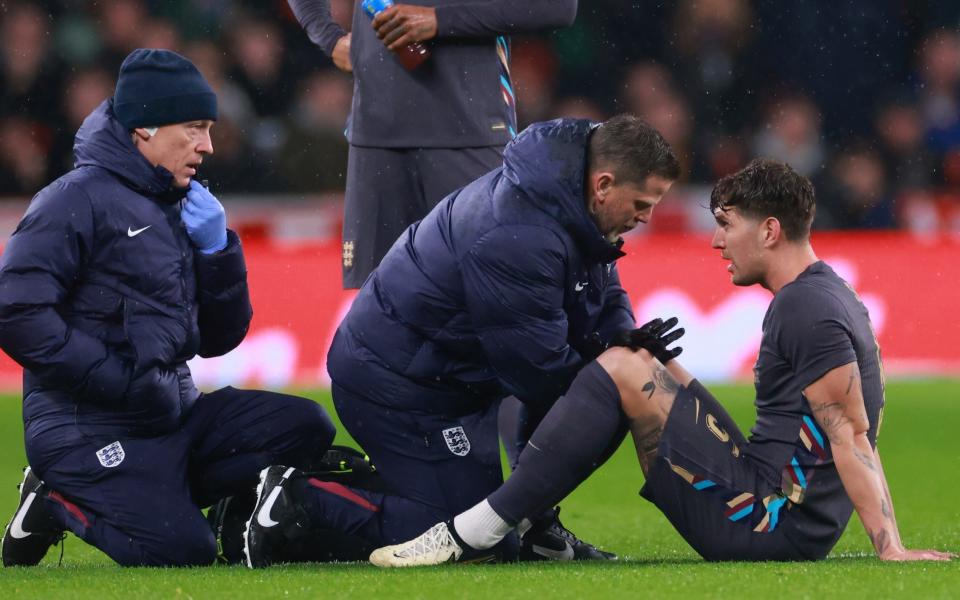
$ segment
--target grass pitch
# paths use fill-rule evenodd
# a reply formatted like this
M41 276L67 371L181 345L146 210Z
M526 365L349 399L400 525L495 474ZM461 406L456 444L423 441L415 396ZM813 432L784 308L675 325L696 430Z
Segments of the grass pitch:
M703 562L680 538L661 514L637 494L643 479L629 440L605 466L563 503L563 523L586 539L620 554L621 561L611 564L540 563L463 566L384 571L362 564L284 566L256 572L233 566L186 569L117 568L105 555L73 537L68 538L62 566L58 566L59 548L55 546L39 568L0 569L0 598L268 598L283 597L430 598L501 597L533 599L586 597L725 598L755 597L960 598L960 563L883 564L876 558L856 516L827 562L798 564L713 564ZM956 434L960 421L960 382L955 381L891 382L880 446L904 542L911 546L960 551L960 505L957 501L960 447ZM0 491L0 522L5 523L15 510L21 466L25 465L19 397L0 397ZM751 387L711 387L745 430L754 420ZM309 394L330 408L328 393Z

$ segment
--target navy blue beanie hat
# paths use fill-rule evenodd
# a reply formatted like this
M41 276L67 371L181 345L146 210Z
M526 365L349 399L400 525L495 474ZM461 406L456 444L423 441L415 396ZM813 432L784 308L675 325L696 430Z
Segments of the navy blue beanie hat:
M114 95L114 115L128 129L158 126L198 120L217 120L217 103L215 93L194 64L184 57L172 51L160 49L137 49L130 53L122 63Z

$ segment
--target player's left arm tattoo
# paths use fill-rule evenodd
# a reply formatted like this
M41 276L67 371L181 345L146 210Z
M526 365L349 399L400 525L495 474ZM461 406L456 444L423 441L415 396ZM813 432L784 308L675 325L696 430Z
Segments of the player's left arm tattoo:
M849 418L845 415L844 406L839 402L830 401L822 402L818 402L812 401L810 404L813 415L817 421L824 429L828 437L833 445L841 445L845 442L841 437L836 435L840 429L851 422Z
M862 389L859 382L861 377L858 365L856 364L851 364L849 370L849 375L848 384L845 393L848 397L854 388L854 383L857 383L858 388Z
M878 555L882 555L890 548L890 537L886 528L883 528L876 531L867 530L868 535Z
M873 460L873 457L855 447L854 446L853 452L854 456L863 464L872 471L876 472L877 470Z
M881 498L881 511L884 516L887 520L891 520L892 514L890 504L887 497Z

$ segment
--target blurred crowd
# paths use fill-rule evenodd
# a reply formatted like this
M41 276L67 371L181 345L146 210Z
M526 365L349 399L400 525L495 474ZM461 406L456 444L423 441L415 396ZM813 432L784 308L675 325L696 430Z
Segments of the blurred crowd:
M818 227L836 228L920 227L942 209L960 208L960 3L914 0L835 0L830 3L785 3L772 0L581 0L577 23L569 29L513 39L512 72L517 92L520 125L564 115L602 119L618 112L633 112L660 130L682 156L686 185L708 184L758 155L783 159L816 182L819 199ZM215 156L205 164L202 176L217 181L217 189L229 193L309 194L343 189L347 148L343 133L350 106L352 83L305 36L283 0L0 0L0 196L29 196L72 166L72 137L86 115L109 95L122 58L136 47L167 47L193 59L218 92L221 116L214 130ZM349 30L354 0L330 0L334 18Z

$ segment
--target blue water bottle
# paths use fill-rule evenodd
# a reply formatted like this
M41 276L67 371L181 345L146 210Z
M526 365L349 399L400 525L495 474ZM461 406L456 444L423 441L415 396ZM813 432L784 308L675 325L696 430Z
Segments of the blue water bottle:
M403 66L408 70L412 70L421 64L430 56L430 52L426 45L420 42L412 42L397 52L398 58ZM371 19L384 10L394 5L393 0L362 0L361 7L367 15Z

